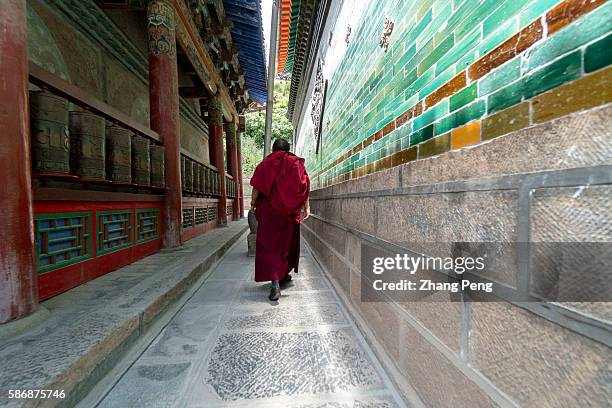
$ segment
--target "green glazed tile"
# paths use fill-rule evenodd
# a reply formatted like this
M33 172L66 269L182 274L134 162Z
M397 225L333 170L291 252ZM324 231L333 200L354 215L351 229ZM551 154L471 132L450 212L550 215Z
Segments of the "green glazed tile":
M586 73L591 72L607 66L612 63L612 34L610 34L587 47L584 56L584 69Z
M612 26L612 1L606 3L559 31L549 38L529 51L527 55L528 59L526 66L526 72L529 72L551 61L557 57L573 50L603 35L607 34Z
M449 106L448 103L448 99L445 99L433 107L429 109L413 120L413 129L419 129L432 123L447 114Z
M523 79L523 95L527 99L567 82L574 80L580 77L581 61L581 51L578 50L533 73L533 74Z
M469 86L460 91L454 95L453 94L450 98L449 110L452 112L466 105L471 102L476 98L477 94L477 83L474 82Z
M516 80L520 77L520 68L521 58L517 57L494 70L478 81L478 96L482 96L490 94L510 83Z
M523 8L529 3L529 0L506 0L502 1L492 14L483 21L483 36L486 37L495 30L516 15Z
M454 43L454 37L452 33L438 45L429 55L425 56L421 62L418 66L418 72L422 73L424 72L433 65L453 47Z
M536 0L523 9L519 15L519 21L520 27L524 27L528 25L536 19L541 16L547 11L554 6L560 2L560 0Z
M435 135L441 135L455 128L463 125L475 119L478 119L485 114L485 103L483 99L470 104L440 120L439 122L435 124Z
M514 105L518 103L522 100L523 92L523 84L521 80L519 80L489 95L487 101L487 113L490 114Z
M409 145L412 146L420 143L424 141L428 140L433 137L433 132L434 126L435 125L431 124L415 132L410 135L410 141Z
M473 49L480 39L481 34L479 26L477 27L465 38L463 39L457 44L445 55L440 58L436 63L435 75L438 75L466 55L469 51ZM468 66L465 64L464 68Z
M452 78L456 74L452 66L445 71L441 74L437 76L428 84L421 89L419 93L419 98L422 99L437 89Z

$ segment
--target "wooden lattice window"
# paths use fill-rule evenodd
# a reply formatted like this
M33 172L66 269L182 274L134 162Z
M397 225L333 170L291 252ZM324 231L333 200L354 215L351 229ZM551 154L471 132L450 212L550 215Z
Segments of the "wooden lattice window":
M37 268L38 273L43 273L63 267L88 259L92 256L91 213L67 213L65 214L54 214L34 215L35 225Z
M160 213L159 209L142 209L136 211L136 241L139 243L158 238L160 235Z
M104 254L125 248L132 245L133 214L133 210L123 210L119 211L112 211L98 212L97 239L98 255Z

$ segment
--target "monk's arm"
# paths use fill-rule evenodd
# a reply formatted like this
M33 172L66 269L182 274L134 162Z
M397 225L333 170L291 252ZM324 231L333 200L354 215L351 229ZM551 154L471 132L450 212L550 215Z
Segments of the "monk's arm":
M250 205L253 210L255 209L257 200L259 195L259 191L257 189L253 188L252 189L252 196Z
M303 215L302 221L306 220L310 215L310 207L309 198L307 198L302 207L303 213L304 211L304 217Z

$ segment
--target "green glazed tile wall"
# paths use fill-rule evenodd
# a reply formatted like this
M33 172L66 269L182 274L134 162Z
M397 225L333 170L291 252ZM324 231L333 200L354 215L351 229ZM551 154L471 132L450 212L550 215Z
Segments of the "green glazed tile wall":
M435 0L421 1L379 0L368 4L358 21L349 21L352 29L349 46L343 43L345 55L328 78L328 88L319 155L315 154L309 106L302 114L297 153L305 157L316 188L356 169L450 131L455 128L509 107L610 64L610 29L612 25L612 2L602 2L586 10L583 2L576 0ZM539 20L544 28L531 46L477 80L470 80L468 75L465 87L440 100L383 137L352 153L348 153L441 86L465 71L467 67L511 38L524 28ZM547 14L561 3L568 3L583 13L551 36L547 35ZM378 44L386 17L395 23L386 53ZM344 36L344 27L338 27L333 36ZM337 50L330 46L322 62ZM345 1L343 8L352 8L352 1Z

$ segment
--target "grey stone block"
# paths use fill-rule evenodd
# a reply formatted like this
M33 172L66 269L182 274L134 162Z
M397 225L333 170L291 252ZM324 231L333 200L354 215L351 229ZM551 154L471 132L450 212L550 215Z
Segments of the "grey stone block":
M342 200L342 212L341 223L348 227L371 234L375 234L375 223L374 225L375 216L374 199L370 198L352 198Z
M346 253L346 257L350 264L359 268L361 264L361 239L351 233L347 233Z
M209 305L205 307L200 303L191 304L190 301L172 320L164 329L141 357L140 361L151 360L165 360L169 363L185 360L190 361L200 352L204 349L206 341L213 337L216 328L219 324L226 307L222 305Z
M121 382L114 388L98 406L102 408L131 407L157 407L161 408L173 406L180 399L183 388L183 384L187 379L191 363L177 363L175 364L140 365L131 368L123 378Z
M440 291L433 294L423 301L403 302L399 304L405 311L418 321L443 343L457 354L460 350L460 342L462 315L462 302L451 302L450 294L446 292Z
M481 191L473 192L396 196L379 198L377 204L378 224L377 229L379 238L412 250L434 256L446 257L451 256L454 242L515 242L517 238L517 226L518 196L516 191ZM517 265L516 247L510 246L496 246L496 253L489 254L485 264L487 269L481 273L487 277L512 286L516 285ZM475 245L473 249L480 257L482 254Z
M344 254L346 249L346 232L343 230L331 224L324 222L318 222L317 233L322 240L328 245L334 249L340 254Z
M248 256L253 257L256 255L256 241L257 235L255 234L250 234L247 236L248 250Z
M406 321L402 321L401 352L401 367L409 382L413 386L420 397L427 406L453 408L458 406L465 407L492 407L496 405L481 388L467 377L455 366L437 349L423 337Z
M612 263L612 186L581 186L569 188L555 188L536 190L532 193L531 222L531 240L550 244L534 244L531 253L531 286L533 293L548 299L559 301L583 302L609 300L612 292L612 281L609 268ZM612 314L609 307L582 305L574 303L572 307L585 310L612 321Z
M484 177L549 170L555 170L608 164L612 164L612 139L610 131L612 127L612 107L608 106L572 115L540 125L510 133L475 147L446 153L437 157L408 163L402 166L402 176L403 186L410 186L479 177Z
M236 312L227 321L225 325L228 330L235 330L261 328L279 328L288 327L293 328L308 327L312 328L330 325L345 325L350 324L338 303L331 303L323 305L314 305L307 308L282 308L284 307L260 310L255 309L251 311L246 312L240 309Z
M611 373L612 355L609 348L563 328L531 313L506 303L472 303L472 312L470 346L471 364L504 392L521 405L545 407L609 406L612 389Z
M340 285L344 291L346 295L350 295L350 269L343 259L335 255L333 255L332 269L329 272L333 277Z
M220 399L227 401L255 398L266 398L283 395L290 396L321 394L342 391L348 392L355 389L372 390L383 388L382 380L350 328L325 332L319 331L306 331L294 333L280 333L270 332L224 333L219 337L205 371L202 375L203 380L212 387ZM281 382L274 378L284 378ZM247 379L249 386L244 386Z
M247 280L251 278L254 271L254 265L245 265L238 263L231 263L223 263L216 267L210 276L210 280Z

